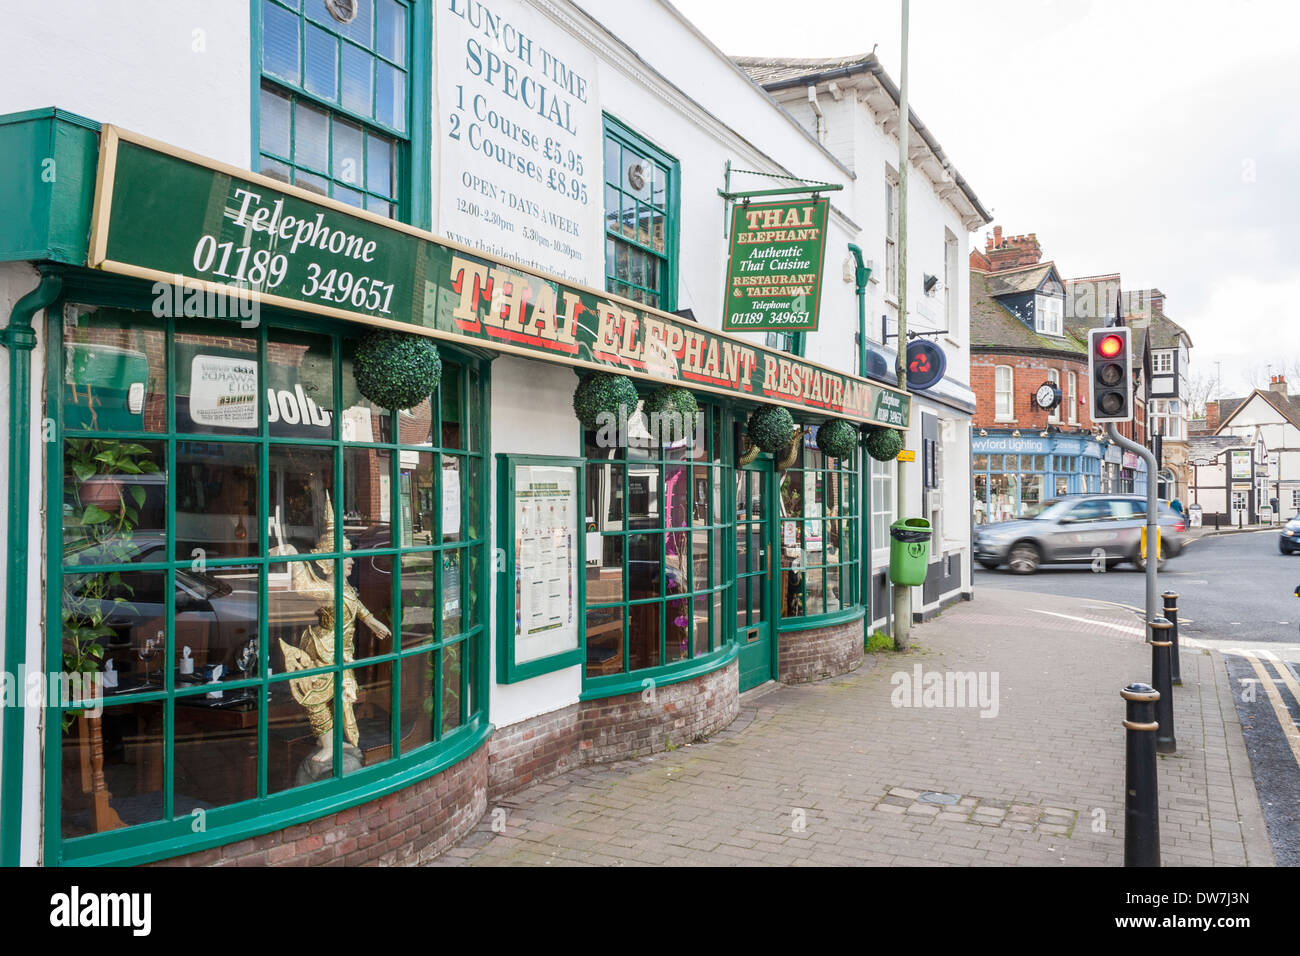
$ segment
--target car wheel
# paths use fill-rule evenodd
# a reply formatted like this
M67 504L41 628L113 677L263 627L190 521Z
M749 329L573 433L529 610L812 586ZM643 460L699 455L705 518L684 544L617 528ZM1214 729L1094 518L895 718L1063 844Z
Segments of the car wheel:
M1157 570L1162 569L1165 563L1167 555L1165 546L1162 540L1159 545L1159 554L1157 560ZM1134 557L1134 563L1137 569L1142 572L1146 572L1147 563L1139 551Z
M1294 553L1293 549L1288 548L1284 545L1279 544L1279 550L1281 554L1286 555L1290 555Z
M996 570L998 566L998 562L996 561L981 559L977 559L977 563L983 568L987 570Z
M1008 557L1008 567L1014 574L1032 574L1037 570L1041 560L1041 556L1038 547L1031 542L1023 541L1013 546Z

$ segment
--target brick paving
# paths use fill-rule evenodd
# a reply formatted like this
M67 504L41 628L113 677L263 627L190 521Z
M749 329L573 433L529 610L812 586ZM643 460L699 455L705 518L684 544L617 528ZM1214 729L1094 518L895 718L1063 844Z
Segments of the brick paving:
M860 670L821 683L763 688L744 697L736 721L706 742L642 758L575 770L492 803L479 826L433 865L969 865L1122 866L1124 746L1122 685L1150 676L1150 654L1133 613L1100 602L988 589L914 631L911 652L871 656ZM1219 655L1183 649L1181 688L1175 688L1175 725L1180 751L1159 760L1163 865L1273 865L1273 860L1225 670ZM981 717L979 707L893 707L896 673L911 686L917 664L922 671L997 674L997 716ZM1105 626L1041 614L1040 610L1103 622Z

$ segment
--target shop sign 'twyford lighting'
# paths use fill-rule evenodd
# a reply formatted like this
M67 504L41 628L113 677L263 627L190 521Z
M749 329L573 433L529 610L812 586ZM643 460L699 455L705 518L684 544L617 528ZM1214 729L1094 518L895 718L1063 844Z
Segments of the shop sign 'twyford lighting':
M103 130L89 260L91 267L167 283L183 283L201 293L243 295L263 303L426 334L433 337L642 378L900 428L908 425L910 404L907 394L734 338L610 294L568 283L293 187L107 126Z

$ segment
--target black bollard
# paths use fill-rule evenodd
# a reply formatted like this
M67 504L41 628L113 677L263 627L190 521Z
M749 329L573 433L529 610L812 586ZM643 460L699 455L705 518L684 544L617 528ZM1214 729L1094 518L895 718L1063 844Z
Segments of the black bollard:
M1160 694L1147 684L1133 683L1121 691L1121 695L1127 702L1127 718L1122 722L1126 730L1125 819L1124 866L1129 867L1160 867L1159 817L1155 736L1158 729L1154 711Z
M1152 662L1152 685L1160 696L1155 705L1155 719L1159 726L1155 736L1156 750L1163 754L1175 753L1177 749L1174 722L1170 654L1171 642L1167 638L1172 625L1169 621L1162 619L1153 619L1148 622L1151 630Z
M1182 686L1180 659L1179 629L1177 611L1177 602L1179 594L1173 591L1165 591L1162 596L1164 603L1163 610L1165 618L1171 622L1172 628L1170 633L1171 647L1171 681L1174 686Z

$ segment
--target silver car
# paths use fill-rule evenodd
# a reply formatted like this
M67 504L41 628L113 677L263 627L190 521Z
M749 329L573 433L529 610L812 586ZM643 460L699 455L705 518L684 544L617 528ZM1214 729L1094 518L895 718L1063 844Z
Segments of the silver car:
M1013 573L1030 574L1043 564L1104 562L1107 569L1130 560L1140 569L1146 568L1140 552L1141 537L1146 518L1146 497L1134 495L1078 495L1051 500L1034 518L999 522L977 526L974 533L975 558L981 566L992 570L1005 563ZM1186 546L1184 518L1162 502L1156 519L1160 530L1159 568L1166 558L1176 557Z

